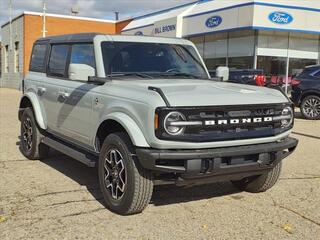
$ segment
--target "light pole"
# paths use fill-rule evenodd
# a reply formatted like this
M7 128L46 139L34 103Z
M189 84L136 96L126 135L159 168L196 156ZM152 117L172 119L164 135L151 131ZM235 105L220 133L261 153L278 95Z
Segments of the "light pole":
M46 28L46 5L45 0L43 0L43 21L42 28L43 26L42 31L42 37L46 37L46 31L47 33Z

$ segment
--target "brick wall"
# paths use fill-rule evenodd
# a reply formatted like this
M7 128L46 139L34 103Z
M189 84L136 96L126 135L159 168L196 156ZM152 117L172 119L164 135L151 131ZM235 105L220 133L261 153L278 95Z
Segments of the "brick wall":
M56 35L77 33L90 32L98 32L108 34L116 34L116 27L115 23L113 23L83 20L46 16L46 36ZM34 15L24 15L24 28L25 32L24 39L25 44L24 53L24 74L28 72L31 53L33 44L38 38L42 37L42 17Z

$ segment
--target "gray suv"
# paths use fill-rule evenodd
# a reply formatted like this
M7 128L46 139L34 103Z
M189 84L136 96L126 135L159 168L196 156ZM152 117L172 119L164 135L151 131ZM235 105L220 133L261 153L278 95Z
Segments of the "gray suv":
M204 184L216 181L231 181L238 188L252 192L262 192L272 187L278 179L281 168L281 160L291 154L297 145L297 140L289 137L293 124L293 105L282 92L267 88L212 81L204 63L194 45L190 41L181 39L135 36L113 36L89 33L41 38L34 43L29 72L23 82L23 94L18 115L21 122L21 151L28 159L40 159L46 157L51 147L78 160L90 167L98 167L100 187L107 207L114 212L125 215L141 212L148 204L151 198L154 184L175 184L180 186Z

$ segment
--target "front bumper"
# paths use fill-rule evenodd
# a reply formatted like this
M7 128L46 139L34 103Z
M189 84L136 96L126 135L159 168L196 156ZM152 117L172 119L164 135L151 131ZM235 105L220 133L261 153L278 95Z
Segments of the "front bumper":
M233 179L237 176L239 179L246 176L255 175L273 168L276 164L289 155L294 151L298 143L298 140L289 137L281 141L269 143L232 147L227 147L210 149L190 150L169 150L147 149L140 148L136 149L136 154L142 166L147 169L162 173L174 173L179 174L184 178L204 177L228 175Z

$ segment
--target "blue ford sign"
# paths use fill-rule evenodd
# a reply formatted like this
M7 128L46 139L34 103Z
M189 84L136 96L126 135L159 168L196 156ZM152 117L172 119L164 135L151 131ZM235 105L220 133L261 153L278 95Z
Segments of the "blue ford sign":
M205 21L207 22L205 23L208 28L214 28L218 26L222 23L222 18L219 16L214 16L209 18Z
M274 23L279 24L288 24L292 22L293 20L292 14L291 16L290 14L283 12L273 12L269 14L269 20Z

